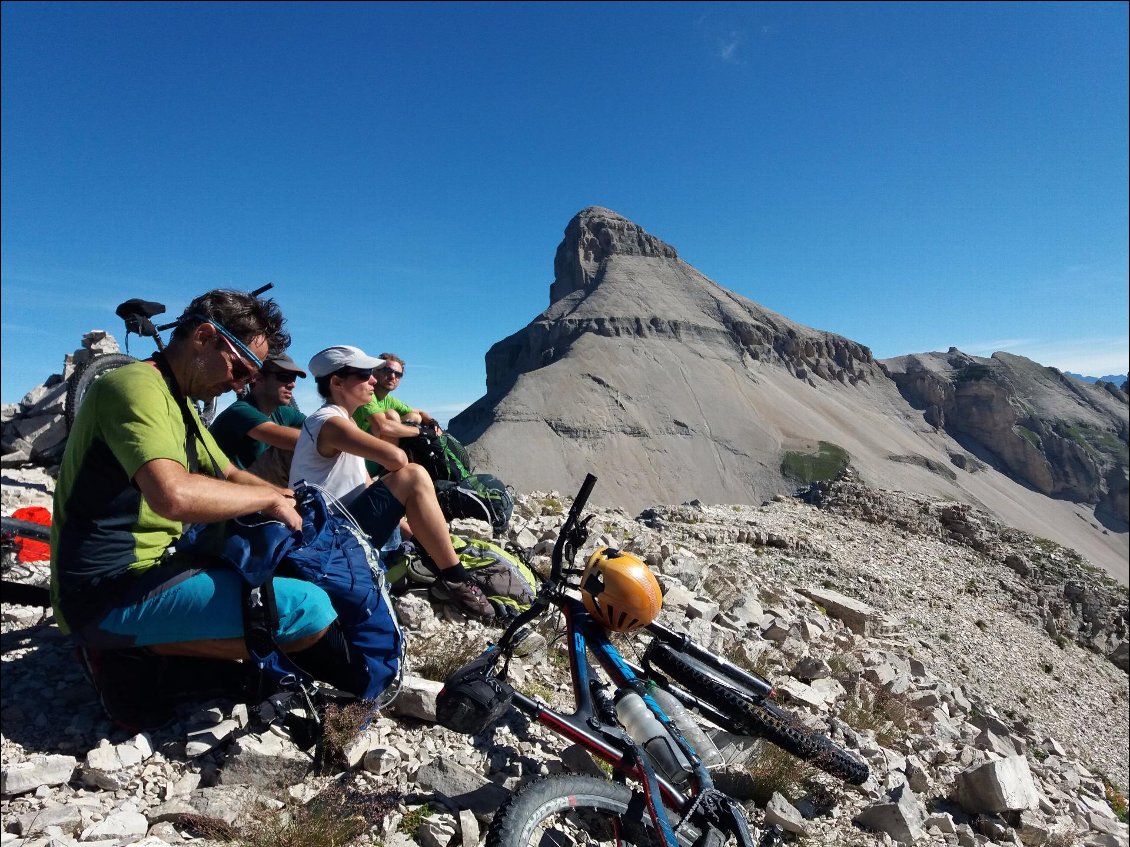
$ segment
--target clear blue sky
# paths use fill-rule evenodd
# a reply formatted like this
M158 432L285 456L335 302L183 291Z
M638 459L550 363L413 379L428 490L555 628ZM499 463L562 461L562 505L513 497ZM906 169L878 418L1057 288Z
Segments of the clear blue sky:
M298 362L334 342L400 353L410 364L400 397L443 418L485 393L484 352L547 307L554 252L571 217L589 204L610 207L679 249L680 256L718 283L796 321L868 344L879 358L956 346L976 356L1003 349L1086 375L1125 373L1128 365L1128 6L1124 3L879 4L667 3L57 3L2 4L2 394L8 404L45 379L91 327L122 334L113 307L131 296L160 300L175 317L191 297L213 287L251 288L270 280L290 323ZM308 411L315 395L307 383L298 397Z

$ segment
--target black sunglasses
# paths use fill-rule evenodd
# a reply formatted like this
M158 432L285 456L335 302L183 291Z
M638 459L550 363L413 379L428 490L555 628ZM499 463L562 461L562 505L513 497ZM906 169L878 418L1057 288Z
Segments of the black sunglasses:
M367 379L372 376L372 369L364 369L346 366L334 372L334 375L344 378L349 376Z
M395 377L397 379L402 379L404 375L404 371L398 371L388 367L383 367L378 369L378 373L385 374Z
M280 382L285 383L296 382L300 375L294 372L282 371L268 370L260 372L265 376L272 377Z

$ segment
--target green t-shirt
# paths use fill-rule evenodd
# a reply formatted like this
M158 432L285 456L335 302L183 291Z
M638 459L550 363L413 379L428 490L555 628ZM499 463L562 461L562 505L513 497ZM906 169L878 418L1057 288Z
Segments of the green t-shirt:
M210 431L223 451L238 468L245 469L251 466L258 457L267 450L269 445L246 434L252 429L266 422L300 429L306 416L290 405L280 406L268 416L256 407L252 399L248 397L237 401L222 412L212 423Z
M100 378L87 393L70 432L56 485L52 529L52 598L57 622L64 634L83 624L111 598L122 590L122 577L138 574L159 564L166 551L183 533L182 523L165 518L153 510L132 480L135 474L146 463L155 459L172 459L188 469L185 421L161 374L147 363L122 366ZM228 460L188 403L201 436L193 440L201 472L213 476L227 468Z
M391 394L387 394L384 399L379 399L375 396L366 404L356 410L353 414L354 420L363 431L370 433L371 429L369 419L371 415L391 409L397 412L402 418L413 411L411 407L396 398ZM369 474L375 478L383 475L386 471L376 462L366 459L366 468Z
M369 418L374 414L386 411L390 409L396 411L402 418L412 412L413 408L396 398L391 394L387 394L384 399L379 399L375 396L366 404L357 409L353 414L354 420L363 431L370 432Z

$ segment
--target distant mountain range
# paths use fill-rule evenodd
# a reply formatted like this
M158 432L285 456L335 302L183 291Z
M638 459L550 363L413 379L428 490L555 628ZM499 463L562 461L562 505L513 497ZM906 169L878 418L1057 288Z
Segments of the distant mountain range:
M1111 383L1119 387L1128 380L1128 375L1124 374L1118 375L1107 375L1099 377L1087 376L1071 372L1064 372L1066 376L1069 376L1084 382L1091 384L1101 381Z

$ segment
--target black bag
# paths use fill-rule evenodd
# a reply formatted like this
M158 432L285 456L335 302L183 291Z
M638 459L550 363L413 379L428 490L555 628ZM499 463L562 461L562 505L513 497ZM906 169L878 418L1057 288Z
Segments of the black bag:
M505 532L513 511L513 496L503 482L490 474L469 475L458 482L437 480L435 484L437 499L447 521L459 518L471 518L485 521L491 525L496 536Z
M458 482L472 473L472 467L466 449L458 440L446 433L437 433L434 427L422 426L419 435L400 439L399 445L405 452L409 461L422 465L434 481L445 481Z
M446 681L436 700L436 720L443 726L454 731L471 735L478 734L504 715L510 706L513 692L513 688L495 675L493 668L499 650L499 646L491 646L479 657L451 674Z

